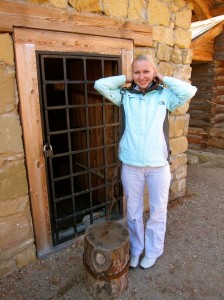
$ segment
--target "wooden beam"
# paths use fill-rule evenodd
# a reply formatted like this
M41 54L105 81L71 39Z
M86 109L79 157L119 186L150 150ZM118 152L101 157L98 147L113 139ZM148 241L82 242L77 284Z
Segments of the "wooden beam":
M213 8L210 10L211 14L213 17L217 16L224 15L224 4L221 5L223 6L220 6Z
M106 36L133 40L135 45L140 46L152 46L152 26L149 25L132 22L123 21L99 15L66 11L51 7L34 5L27 3L19 3L8 0L1 0L0 11L0 32L13 32L13 27L22 27L34 29L39 29L55 31L78 33L99 36Z
M194 48L190 48L193 50L193 56L192 60L195 61L201 61L206 62L213 61L214 57L214 39L205 43L202 43L199 45L194 46Z
M193 10L198 19L199 20L203 20L211 18L212 16L210 12L209 7L206 1L204 0L185 0L188 2L193 4Z
M223 26L224 22L221 22L212 28L208 31L204 33L198 37L194 39L191 43L191 48L193 49L197 46L203 43L210 41L223 32Z
M196 61L206 62L213 61L213 54L206 52L195 50L193 52L193 59L191 60Z

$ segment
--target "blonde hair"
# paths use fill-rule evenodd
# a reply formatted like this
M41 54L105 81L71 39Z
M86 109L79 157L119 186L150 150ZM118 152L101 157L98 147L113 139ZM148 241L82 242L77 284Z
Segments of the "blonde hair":
M146 61L150 63L155 69L157 68L158 64L155 58L154 57L147 54L141 54L136 57L134 59L132 63L132 69L133 71L133 66L136 61Z

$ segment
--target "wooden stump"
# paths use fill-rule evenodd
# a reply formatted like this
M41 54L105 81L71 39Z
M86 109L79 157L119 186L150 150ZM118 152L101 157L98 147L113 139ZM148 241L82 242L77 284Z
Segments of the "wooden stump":
M94 299L101 300L113 299L119 295L127 286L128 282L128 272L130 255L129 252L129 233L127 228L123 225L117 222L113 222L109 226L105 223L94 224L87 228L84 240L84 254L83 258L86 271L86 278L87 276L86 285L88 290Z

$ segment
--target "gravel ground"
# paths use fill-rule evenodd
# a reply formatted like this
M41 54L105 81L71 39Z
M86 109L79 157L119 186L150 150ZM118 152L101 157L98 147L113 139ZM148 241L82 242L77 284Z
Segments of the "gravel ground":
M128 275L129 282L127 288L117 299L122 300L142 300L146 299L157 300L167 299L206 300L224 300L224 213L224 186L223 182L224 174L224 159L215 159L204 164L188 166L187 195L183 198L173 202L169 205L167 231L164 255L160 257L152 268L145 270L138 268L129 270ZM68 248L45 259L38 259L33 263L0 280L0 300L22 300L39 299L43 300L56 299L91 299L85 285L85 272L82 261L83 249L83 241L79 240Z

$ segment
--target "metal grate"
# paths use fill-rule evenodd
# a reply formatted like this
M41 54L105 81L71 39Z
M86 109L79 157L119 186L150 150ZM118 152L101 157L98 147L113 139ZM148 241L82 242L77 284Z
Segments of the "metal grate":
M53 244L55 245L83 234L88 226L96 222L104 221L107 215L107 210L112 200L111 193L113 170L118 163L117 150L118 149L120 109L114 105L95 91L93 86L96 79L103 77L121 74L121 58L114 56L99 56L75 54L37 52L38 69L39 79L44 147L46 160L48 188L53 238ZM110 216L111 220L122 217L122 190L119 175L117 181L119 193L118 200Z

